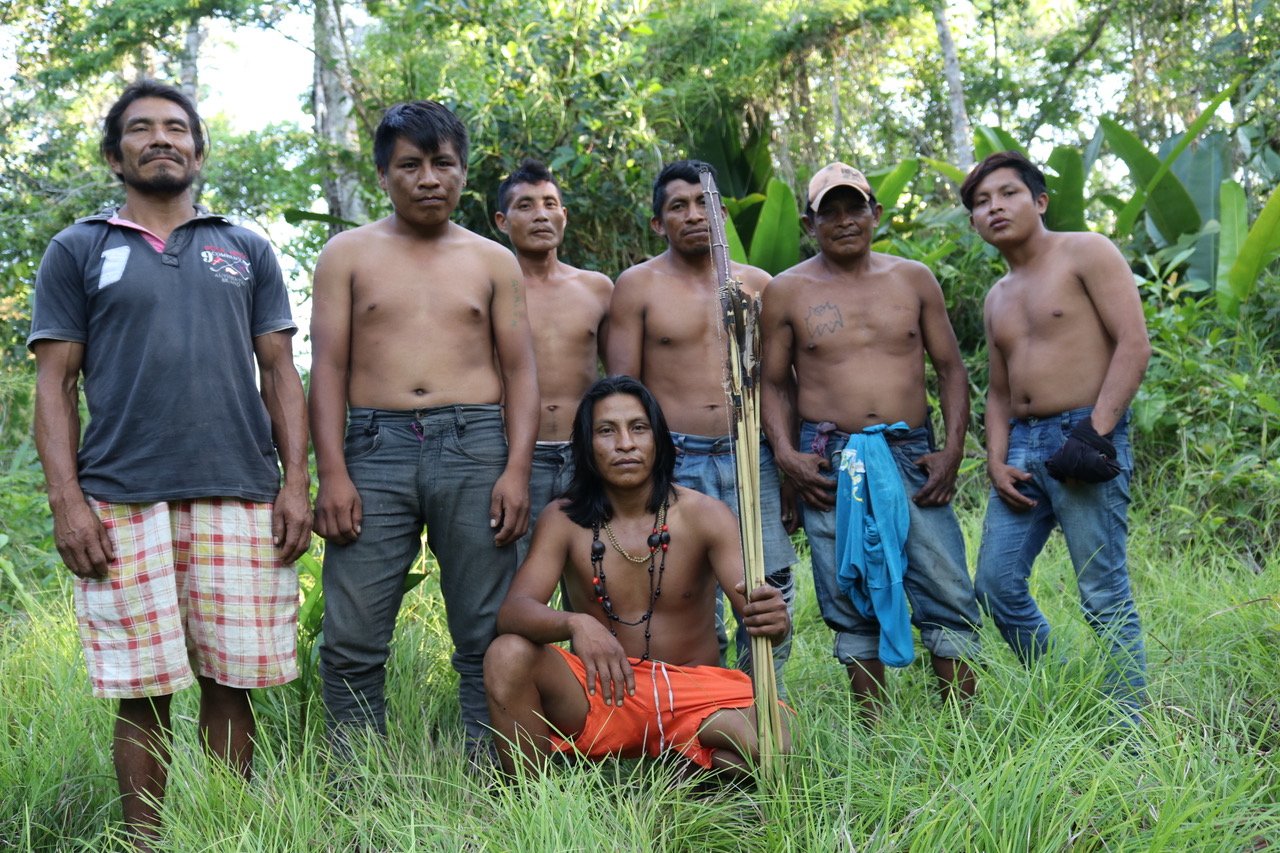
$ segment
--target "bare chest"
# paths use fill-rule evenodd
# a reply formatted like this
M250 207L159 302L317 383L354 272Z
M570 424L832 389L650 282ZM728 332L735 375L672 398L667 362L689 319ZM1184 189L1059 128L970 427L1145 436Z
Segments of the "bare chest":
M919 300L911 289L887 287L864 288L855 294L846 290L826 289L804 295L795 302L792 313L795 345L800 354L816 358L845 357L850 351L873 349L880 352L914 353L922 346Z
M1095 330L1099 323L1096 310L1079 282L1072 276L1048 275L1038 278L1027 276L1001 281L999 292L994 295L990 310L990 320L993 336L999 344L1050 340L1064 336Z
M526 292L528 316L538 352L590 351L593 358L596 350L599 327L606 309L593 295L583 292L549 292L536 287L529 287Z
M709 286L704 292L685 288L672 288L656 293L646 306L644 326L647 356L652 349L708 349L719 346L722 327L719 298Z
M424 330L448 335L453 330L483 327L489 325L492 285L484 268L478 264L460 264L450 271L440 263L391 262L384 265L365 264L357 268L352 287L352 325L357 332L381 327L422 326Z

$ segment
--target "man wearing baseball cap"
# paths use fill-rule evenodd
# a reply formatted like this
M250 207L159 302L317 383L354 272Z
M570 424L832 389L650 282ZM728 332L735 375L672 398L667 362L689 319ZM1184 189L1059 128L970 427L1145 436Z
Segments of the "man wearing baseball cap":
M980 618L959 526L951 506L969 413L967 376L941 290L932 273L920 263L872 251L872 242L883 212L864 174L839 161L822 168L810 181L804 225L820 246L819 254L780 274L763 293L763 422L779 466L803 499L804 524L811 549L815 586L823 618L836 633L835 654L846 670L868 721L876 715L886 664L905 666L913 655L910 626L918 628L945 697L971 697L976 681L966 661L977 653ZM925 387L925 354L935 369L946 439L943 450L935 445ZM842 477L842 503L837 509L837 482ZM837 552L837 521L845 528Z

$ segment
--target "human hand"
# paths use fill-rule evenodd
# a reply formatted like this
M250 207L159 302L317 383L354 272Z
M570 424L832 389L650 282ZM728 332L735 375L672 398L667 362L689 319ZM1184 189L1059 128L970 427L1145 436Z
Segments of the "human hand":
M949 448L925 455L916 460L915 465L928 473L926 482L913 497L913 502L922 507L946 506L954 497L956 480L961 457L960 453L952 452Z
M635 696L635 676L627 654L617 639L595 618L586 614L578 614L574 621L571 634L573 651L584 663L587 693L594 697L598 683L606 705L621 705L625 696Z
M53 506L55 545L67 568L76 576L87 579L101 579L106 577L109 563L115 559L115 549L106 528L81 495Z
M825 457L810 453L793 453L777 457L778 464L797 494L809 505L821 511L832 510L835 505L835 481L825 476L822 472L831 470L831 464Z
M744 625L751 636L764 636L770 638L775 645L785 639L791 627L790 620L785 600L780 590L768 584L760 585L747 594L745 581L740 581L736 586L737 591L744 596L745 601L741 615Z
M272 527L273 543L278 550L283 563L292 564L306 551L311 542L312 514L306 486L286 483L278 493L272 509Z
M1021 493L1016 487L1018 483L1027 482L1032 479L1032 475L1013 466L1003 463L988 463L988 476L999 498L1012 510L1016 512L1021 512L1037 506L1037 501Z
M490 527L496 530L494 538L495 545L500 547L512 543L521 537L527 531L530 511L529 502L529 478L527 473L522 476L507 469L499 478L495 484L491 494L490 513Z
M1078 481L1086 483L1100 483L1109 481L1119 475L1122 469L1117 459L1117 454L1114 444L1107 438L1098 434L1090 421L1086 419L1073 428L1064 445L1045 462L1046 469L1052 477L1063 482Z
M341 475L321 476L315 507L314 531L327 541L340 545L351 544L360 536L362 521L362 501L350 477L345 474Z

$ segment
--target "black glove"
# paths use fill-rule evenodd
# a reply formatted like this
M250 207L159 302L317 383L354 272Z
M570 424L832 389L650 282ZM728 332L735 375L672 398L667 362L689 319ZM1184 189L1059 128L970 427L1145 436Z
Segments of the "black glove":
M1046 468L1051 476L1060 481L1076 480L1088 483L1099 483L1108 481L1119 475L1122 469L1118 462L1115 446L1109 439L1098 434L1087 418L1073 428L1065 444L1046 462Z

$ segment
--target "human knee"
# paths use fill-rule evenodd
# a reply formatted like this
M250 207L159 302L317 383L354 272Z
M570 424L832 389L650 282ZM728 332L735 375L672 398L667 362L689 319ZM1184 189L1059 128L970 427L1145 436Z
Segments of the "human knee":
M200 686L202 703L208 708L216 712L234 713L249 709L249 690L218 683L213 678L201 677L197 680Z
M137 729L148 732L168 726L171 694L153 697L123 698L119 700L117 715L118 719Z
M532 683L532 673L537 664L542 647L517 634L503 634L494 639L485 653L483 667L485 688L492 694L500 693L517 684Z
M998 579L993 573L983 570L981 565L974 579L974 590L976 599L982 610L994 618L999 618L998 610L1003 594L1002 586Z

